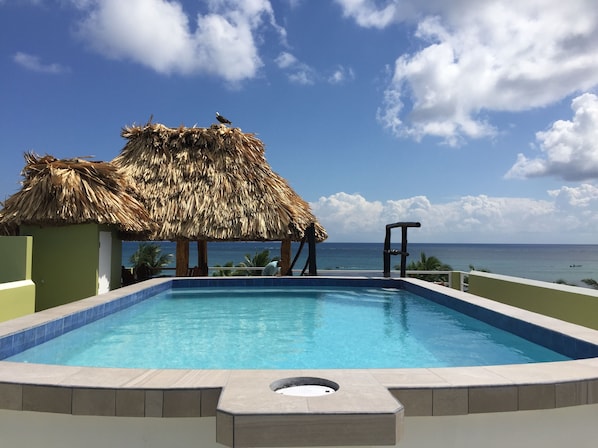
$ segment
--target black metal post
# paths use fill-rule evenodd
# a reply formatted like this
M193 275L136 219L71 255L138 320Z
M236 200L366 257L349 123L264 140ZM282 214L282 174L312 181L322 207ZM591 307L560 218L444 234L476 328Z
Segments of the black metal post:
M403 278L406 276L406 262L408 254L407 249L407 232L408 226L401 226L402 233L401 248L401 252L400 277Z
M405 278L406 274L406 260L409 254L407 251L407 229L410 227L421 227L421 223L417 222L398 222L393 224L387 224L383 252L383 265L384 269L383 274L384 277L390 277L390 255L401 255L400 276ZM401 227L402 231L401 250L399 251L390 249L391 235L391 228Z
M390 248L391 238L391 228L388 224L386 227L386 231L384 243L383 256L383 277L390 277L390 258L391 252Z
M317 276L316 255L316 251L315 224L311 223L306 230L308 242L308 253L309 267L308 274L311 276Z

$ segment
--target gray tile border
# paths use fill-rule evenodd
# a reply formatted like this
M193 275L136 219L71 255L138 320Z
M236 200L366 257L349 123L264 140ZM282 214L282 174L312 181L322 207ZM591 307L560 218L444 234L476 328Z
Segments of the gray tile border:
M20 384L14 384L0 383L0 409L15 410L22 411L23 403L23 386Z
M518 386L518 410L552 409L556 407L556 389L554 384L535 384L531 385L526 385Z
M469 403L468 405L469 413L485 413L518 411L518 388L515 386L497 386L495 387L477 387L469 389Z
M141 390L134 390L120 389L116 390L115 403L115 415L125 417L145 417L145 391Z
M55 413L72 414L72 390L69 388L50 386L25 385L23 388L23 411L31 411Z
M89 389L75 388L72 392L72 415L116 416L116 391L111 389Z
M449 389L437 389L433 390L433 411L432 415L438 416L455 415L463 415L469 413L469 394L467 388L451 388Z

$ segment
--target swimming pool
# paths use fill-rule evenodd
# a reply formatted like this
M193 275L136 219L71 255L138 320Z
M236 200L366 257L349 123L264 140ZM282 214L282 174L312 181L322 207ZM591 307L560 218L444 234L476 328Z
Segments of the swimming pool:
M563 361L571 358L405 290L392 288L322 286L318 287L271 287L243 287L173 288L159 293L129 308L110 315L10 357L8 361L95 367L217 369L330 369L447 367Z
M67 428L80 425L79 415L94 416L95 421L118 421L103 416L135 418L152 417L146 425L153 428L157 418L172 418L171 435L176 436L181 418L199 418L192 426L209 422L205 437L228 446L301 446L394 445L399 441L403 417L462 416L485 413L494 425L495 414L522 410L536 412L574 406L590 405L590 414L598 402L598 331L593 330L415 279L396 279L356 277L315 277L265 278L235 278L155 279L6 322L0 324L0 410L23 415L23 419L34 414L45 414L44 421L56 423L49 414L65 414ZM191 288L244 288L263 287L292 288L297 287L323 289L340 287L397 289L410 292L570 357L570 361L455 367L268 370L117 368L67 366L7 361L7 358L122 310L132 310L163 291ZM323 379L338 385L337 391L324 397L290 397L273 391L272 386L293 377ZM126 419L127 425L137 421Z

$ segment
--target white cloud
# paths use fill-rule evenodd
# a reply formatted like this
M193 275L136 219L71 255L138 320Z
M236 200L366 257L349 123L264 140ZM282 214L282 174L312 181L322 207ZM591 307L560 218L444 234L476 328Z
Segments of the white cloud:
M543 155L542 157L528 158L520 153L516 162L506 175L507 178L526 178L544 176L553 176L568 180L585 180L598 178L598 96L587 93L573 99L571 105L574 114L571 120L560 120L553 123L549 130L536 133L536 138Z
M405 21L418 23L416 36L425 47L413 53L401 55L395 62L394 73L378 115L382 123L397 135L418 139L428 135L439 137L454 146L463 138L477 138L493 136L497 132L484 113L495 111L521 111L550 104L576 92L587 90L598 84L598 11L593 0L574 0L567 2L556 0L528 0L519 2L466 0L454 1L430 0L390 0L382 3L372 0L336 0L345 15L352 18L361 26L383 28Z
M305 85L312 85L317 82L324 81L333 85L339 85L354 80L355 76L354 72L351 68L347 68L340 65L333 70L330 75L326 77L322 76L312 67L301 61L291 53L285 51L280 53L275 62L279 68L285 71L289 80L294 83Z
M42 62L40 58L37 56L22 52L17 52L13 57L14 61L21 66L29 70L42 73L55 74L59 74L64 73L69 71L68 67L66 67L60 64L54 63L47 64Z
M572 187L564 186L557 190L549 190L549 195L555 198L555 200L561 209L574 209L576 208L589 210L592 207L598 207L598 187L591 184L583 184L577 187Z
M207 4L208 11L204 14L198 13L193 24L179 2L163 0L130 0L123 2L119 0L79 1L75 3L81 8L86 8L86 17L79 23L79 34L97 51L109 58L130 60L146 66L160 73L177 73L186 75L200 73L215 75L233 83L255 77L263 64L258 54L259 32L266 25L274 28L281 38L285 40L285 30L276 24L269 0L210 0Z
M289 80L294 83L304 85L313 85L318 80L318 76L316 72L313 68L297 59L295 56L288 52L282 52L276 59L275 61L278 67L286 71Z
M355 76L354 72L351 68L347 68L339 65L327 79L328 83L335 85L355 80Z
M484 195L463 197L443 203L434 203L424 196L385 201L370 201L358 194L339 193L321 198L311 205L313 211L328 232L330 241L383 241L385 224L402 221L420 221L423 227L411 232L409 240L423 242L445 242L546 243L554 241L554 236L559 230L555 224L565 225L567 232L559 235L559 242L598 243L595 229L598 222L598 187L588 184L578 187L566 187L548 192L546 199L491 197Z
M383 6L379 6L375 0L335 0L342 8L344 16L353 18L360 26L382 29L397 21L401 21L412 16L415 12L413 2L393 0L384 2Z
M278 67L282 69L286 69L294 66L299 63L296 57L290 53L286 52L282 52L276 59L275 61Z

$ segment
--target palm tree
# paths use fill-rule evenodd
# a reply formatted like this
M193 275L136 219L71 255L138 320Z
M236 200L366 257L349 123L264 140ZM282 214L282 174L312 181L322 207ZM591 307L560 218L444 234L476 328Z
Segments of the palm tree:
M220 269L218 270L213 272L212 276L218 276L216 277L227 276L231 276L234 274L232 269ZM223 265L215 265L215 267L224 268L232 268L233 266L233 261L229 261Z
M277 259L276 257L272 258L271 259L269 250L266 249L260 252L256 252L253 257L249 254L245 255L244 261L238 264L237 267L242 268L234 272L233 275L238 275L257 276L261 275L261 270L257 269L246 269L251 268L265 267L269 263Z
M598 289L598 282L594 279L589 278L585 279L580 280L587 285L594 289Z
M160 245L156 243L147 243L143 242L140 243L136 252L131 255L129 259L134 268L134 270L137 280L144 280L154 275L160 274L162 272L162 268L168 265L172 259L172 254L162 254Z
M409 270L432 271L452 271L452 267L450 265L442 263L437 257L432 256L428 257L422 252L420 255L420 260L416 261L412 261L407 265L406 269ZM424 274L420 275L413 275L413 277L429 281L444 281L443 274L433 275L435 274ZM395 266L395 269L399 269L401 266Z

